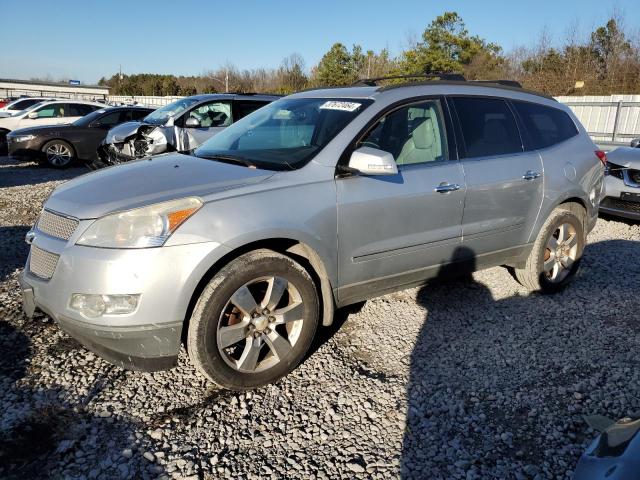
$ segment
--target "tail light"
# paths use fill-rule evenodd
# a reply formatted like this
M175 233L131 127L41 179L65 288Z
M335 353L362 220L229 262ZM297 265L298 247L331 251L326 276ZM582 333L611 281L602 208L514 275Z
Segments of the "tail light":
M607 163L607 157L605 152L601 150L597 150L596 149L595 154L601 162L606 169Z

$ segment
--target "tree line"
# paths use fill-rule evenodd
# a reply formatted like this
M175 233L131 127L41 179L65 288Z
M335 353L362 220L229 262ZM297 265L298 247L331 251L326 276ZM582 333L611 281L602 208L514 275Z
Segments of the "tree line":
M468 79L515 79L525 87L552 95L596 95L640 93L640 44L624 29L620 20L614 16L584 38L580 38L577 31L570 32L560 46L552 46L544 34L535 46L518 48L506 53L501 46L469 32L462 18L455 12L445 12L430 23L421 35L397 56L392 56L387 48L377 51L365 50L358 44L349 48L341 43L334 43L317 64L307 70L304 60L299 54L288 55L276 68L239 69L231 63L197 76L182 76L151 74L115 75L100 80L98 84L109 86L112 95L191 95L199 93L230 91L237 92L266 92L288 94L305 88L351 85L359 79L395 75L427 73L461 73Z

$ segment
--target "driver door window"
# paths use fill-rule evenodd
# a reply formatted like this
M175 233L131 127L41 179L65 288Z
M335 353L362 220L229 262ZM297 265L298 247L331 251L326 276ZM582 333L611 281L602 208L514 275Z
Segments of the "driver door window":
M56 104L52 105L48 105L42 107L36 111L38 115L37 119L48 118L56 118L64 116L64 104Z
M190 112L185 120L192 117L198 120L201 128L225 127L231 124L232 120L231 109L230 103L226 102L215 102L201 105Z
M359 142L359 146L366 146L386 151L393 155L398 166L427 163L449 159L446 136L441 107L439 100L430 100L402 107L384 116L363 139Z

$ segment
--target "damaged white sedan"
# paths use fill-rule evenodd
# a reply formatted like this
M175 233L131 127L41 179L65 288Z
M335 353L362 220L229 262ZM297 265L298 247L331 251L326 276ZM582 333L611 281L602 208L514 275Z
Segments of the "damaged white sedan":
M279 98L279 96L250 94L207 94L185 97L156 110L140 121L126 122L111 129L97 151L99 160L90 166L95 169L161 153L175 151L183 153L189 153L205 141L244 116Z

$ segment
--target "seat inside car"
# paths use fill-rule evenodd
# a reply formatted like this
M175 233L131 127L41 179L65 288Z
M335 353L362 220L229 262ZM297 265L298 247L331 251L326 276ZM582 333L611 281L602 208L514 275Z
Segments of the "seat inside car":
M417 119L417 125L413 130L397 158L396 163L399 165L404 165L434 161L442 156L440 138L435 131L432 114L426 111L425 116Z

